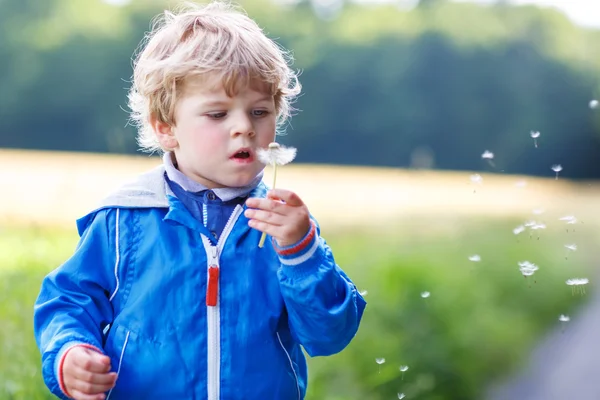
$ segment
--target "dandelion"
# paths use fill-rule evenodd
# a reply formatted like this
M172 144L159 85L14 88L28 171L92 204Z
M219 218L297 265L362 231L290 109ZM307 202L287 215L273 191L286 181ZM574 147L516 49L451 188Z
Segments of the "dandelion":
M360 295L364 297L365 296L367 296L368 292L369 291L366 290L359 292Z
M273 180L272 189L274 189L276 185L277 167L290 163L295 158L297 151L295 148L282 146L279 143L273 142L269 144L267 149L259 149L257 153L259 160L264 164L273 166ZM266 238L266 233L263 232L260 239L259 244L260 249L264 246L264 242Z
M493 164L494 153L491 152L487 150L485 150L483 154L481 156L482 159L487 160L490 165L490 166L495 167L494 162Z
M405 394L403 393L397 393L398 399L400 399L400 400L405 398Z
M577 245L575 244L568 244L564 246L567 250L567 255L565 255L565 259L567 260L568 258L568 251L576 251L577 249Z
M401 375L403 381L404 372L405 373L409 368L407 365L403 365L399 367L399 369L402 374Z
M589 279L587 278L573 278L568 280L567 279L566 284L572 287L572 293L573 295L577 293L584 294L585 294L585 285L589 284Z
M425 291L421 293L421 297L425 299L429 297L430 297L430 292L426 291Z
M481 259L480 255L476 254L475 254L468 257L468 260L474 262L480 262L481 260Z
M381 365L385 363L385 358L376 358L376 362L379 366L379 372L380 374Z
M537 140L539 138L541 133L538 131L531 131L530 134L531 138L533 138L535 147L536 148L538 147Z
M551 168L556 174L556 178L554 179L558 180L558 175L561 170L562 172L563 167L559 164L556 164L551 167Z
M598 108L599 104L599 101L594 99L589 102L589 106L591 109L595 109Z

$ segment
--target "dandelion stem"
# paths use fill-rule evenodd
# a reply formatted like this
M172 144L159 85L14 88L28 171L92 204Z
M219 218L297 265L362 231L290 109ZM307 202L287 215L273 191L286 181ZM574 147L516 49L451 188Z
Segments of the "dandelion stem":
M277 163L274 163L272 164L273 168L273 180L272 187L270 188L274 189L276 185L277 171ZM266 234L267 233L263 232L260 239L258 247L261 248L265 245L264 244L266 238Z

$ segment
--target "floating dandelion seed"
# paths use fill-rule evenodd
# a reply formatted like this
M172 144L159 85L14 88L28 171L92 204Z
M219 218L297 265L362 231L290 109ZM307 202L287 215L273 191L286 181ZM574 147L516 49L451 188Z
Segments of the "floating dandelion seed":
M564 221L569 225L578 223L577 222L577 218L571 215L567 215L569 216L566 216L559 218L559 220ZM569 232L569 230L567 227L566 231ZM574 229L573 230L574 232Z
M479 262L481 261L481 257L477 254L473 254L475 255L472 255L468 257L469 261L475 262Z
M470 180L473 184L480 185L481 185L483 180L482 176L478 174L473 174L470 176ZM476 191L474 188L473 193L476 193Z
M539 268L538 266L528 261L520 261L518 263L520 271L523 275L525 279L526 278L533 275Z
M562 315L559 316L559 320L563 326L562 327L561 332L564 333L566 323L570 321L570 317L565 315L560 314Z
M385 363L385 358L376 358L376 362L379 366L379 372L380 374L381 365Z
M365 296L367 296L368 292L367 290L363 290L365 291L359 292L360 295L364 297Z
M490 166L495 167L495 164L493 163L494 153L491 152L487 150L485 150L483 154L481 156L482 159L487 160L490 165Z
M405 394L403 393L397 393L398 399L400 399L400 400L405 398Z
M421 297L425 299L429 297L430 297L430 292L426 291L425 291L421 293Z
M515 183L515 186L519 188L523 188L527 186L527 181L525 180L520 180Z
M598 100L591 100L589 103L589 107L592 109L594 109L598 108L599 104Z
M544 209L538 208L537 209L533 209L532 212L533 214L538 215L542 214L546 211Z
M573 295L577 293L585 294L585 285L589 284L589 279L587 278L575 278L571 279L567 279L566 284L572 287L572 293Z
M546 225L542 223L536 223L529 228L532 230L538 231L542 229L546 229ZM540 237L538 232L537 237L538 241Z
M556 174L556 175L555 179L558 180L558 175L561 170L562 172L563 167L559 164L556 164L551 167L551 168Z
M264 164L273 166L273 180L272 189L274 189L276 185L277 167L290 163L295 158L297 151L295 148L282 146L279 143L273 142L269 144L267 149L258 149L257 154L259 160ZM259 244L260 249L264 246L264 242L266 238L266 233L263 232L260 239Z
M404 373L410 368L406 365L403 365L399 367L399 371L400 370L402 374L401 375L403 381L403 379Z
M520 225L513 229L513 234L518 235L526 230L525 226L521 225Z
M565 259L568 259L568 251L574 251L578 250L577 249L577 245L575 244L568 244L564 246L567 250L567 255L565 255Z
M539 138L541 133L538 131L531 131L530 134L531 138L533 138L535 147L536 149L538 146L537 139Z

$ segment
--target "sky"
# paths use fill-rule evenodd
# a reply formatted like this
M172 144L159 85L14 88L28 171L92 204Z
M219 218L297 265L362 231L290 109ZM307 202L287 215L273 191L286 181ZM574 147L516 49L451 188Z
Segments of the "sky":
M600 0L510 0L511 3L516 4L534 4L543 7L554 7L559 9L565 13L574 23L587 27L600 28ZM457 1L468 1L486 4L493 3L495 0L454 0Z

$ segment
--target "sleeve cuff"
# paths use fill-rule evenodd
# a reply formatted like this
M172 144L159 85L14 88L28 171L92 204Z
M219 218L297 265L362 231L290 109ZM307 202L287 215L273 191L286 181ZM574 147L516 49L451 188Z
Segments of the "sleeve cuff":
M316 226L315 222L311 220L311 227L307 234L297 243L289 246L282 247L278 246L275 240L273 238L273 246L282 264L291 266L301 264L310 258L316 252L319 243Z
M103 352L95 346L86 343L80 342L69 342L63 346L57 355L56 360L57 360L56 365L55 371L57 378L58 383L60 390L69 398L73 398L67 391L63 380L63 376L62 369L63 371L63 366L67 353L74 348L80 346L90 349L94 350L102 354Z

